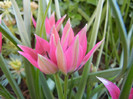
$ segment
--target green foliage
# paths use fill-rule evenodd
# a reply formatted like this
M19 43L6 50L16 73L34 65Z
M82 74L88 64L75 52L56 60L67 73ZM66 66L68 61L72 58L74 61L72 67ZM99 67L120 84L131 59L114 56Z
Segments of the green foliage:
M67 18L70 18L72 26L73 27L79 26L81 24L83 24L83 23L80 22L84 22L84 24L88 21L89 20L85 20L84 15L83 17L82 13L79 12L79 8L81 8L83 12L87 14L89 18L93 12L92 8L93 10L96 6L97 2L97 0L86 0L88 1L84 0L71 0L73 1L69 0L65 0L61 2L59 2L61 14L63 16L65 14L67 14ZM53 3L52 6L53 12L55 7Z

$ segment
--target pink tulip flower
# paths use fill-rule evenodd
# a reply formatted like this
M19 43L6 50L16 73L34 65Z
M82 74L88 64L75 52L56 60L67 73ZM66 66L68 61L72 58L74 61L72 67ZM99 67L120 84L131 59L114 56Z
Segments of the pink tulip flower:
M103 78L99 77L97 77L105 86L108 90L112 98L113 99L119 99L120 91L120 89L113 83ZM129 97L129 99L133 99L133 89L132 87Z
M87 29L87 25L75 36L70 24L70 20L68 20L63 30L63 33L61 39L60 38L58 32L59 31L57 27L57 25L54 25L51 31L50 39L49 42L36 35L35 34L36 39L36 43L35 50L25 46L19 45L19 47L24 51L19 51L19 53L29 60L35 67L40 69L40 70L46 74L52 74L57 72L58 70L65 74L73 72L76 70L78 70L83 67L83 66L89 59L95 51L101 44L103 40L98 43L92 48L90 52L86 54L87 46L87 39L86 35ZM45 23L49 24L48 22ZM52 16L51 19L53 16L52 14ZM48 20L47 18L46 20Z
M55 13L53 12L51 16L49 17L51 18L47 18L46 16L45 23L46 32L48 39L50 37L51 31L54 25L55 25L55 26L58 32L60 29L61 25L63 22L66 16L65 14L62 18L60 18L55 24ZM35 28L36 28L36 22L32 15L31 14L32 21Z
M1 54L2 44L2 33L0 31L0 52ZM1 14L0 17L0 23L1 25L2 16Z

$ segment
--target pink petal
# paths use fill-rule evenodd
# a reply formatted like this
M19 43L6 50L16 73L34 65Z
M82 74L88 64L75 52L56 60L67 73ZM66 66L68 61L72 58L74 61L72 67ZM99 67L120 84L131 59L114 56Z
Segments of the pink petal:
M77 36L75 41L74 42L68 49L65 53L67 64L67 72L72 72L76 69L80 55L79 57L80 53L79 44L79 36Z
M56 53L57 65L58 67L61 71L62 72L65 74L67 74L66 60L62 47L60 43L61 42L58 42L57 49L56 48Z
M48 42L42 38L36 35L35 34L36 40L36 44L35 48L36 52L42 55L46 54L46 52L49 52L50 48L50 46Z
M82 68L82 67L89 59L93 54L100 46L102 43L104 39L103 40L99 42L89 51L85 57L84 57L79 69Z
M113 99L119 99L120 89L113 83L103 78L99 77L97 77L105 86L108 90L112 98Z
M79 53L77 66L74 71L78 70L80 67L80 65L84 57L83 52L84 49L82 48L80 44L78 45L80 45L79 48Z
M56 65L57 64L55 64L50 60L48 58L41 56L43 55L38 54L38 63L40 70L46 74L52 74L56 73L58 69Z
M18 51L19 53L20 54L24 56L31 64L37 68L39 68L37 64L37 56L36 58L31 56L30 54L24 52Z
M49 19L49 22L51 26L55 25L55 13L53 12Z
M56 47L55 38L53 33L50 38L50 52L49 56L50 54L50 58L56 65L57 63L55 53Z
M63 48L64 51L68 46L68 42L70 31L71 25L70 24L70 20L69 18L63 30L63 32L61 40L61 44Z
M63 22L66 16L65 14L64 16L57 21L55 26L58 32L60 29L61 25Z
M31 14L32 21L35 28L36 28L36 22L33 16Z
M70 31L68 39L68 46L70 46L74 38L74 33L72 28L70 28ZM80 37L79 36L79 38L80 38Z
M132 87L129 97L129 99L133 99L133 89Z
M47 36L48 35L50 35L52 26L51 26L48 18L46 16L45 23L45 27Z
M82 47L84 49L83 52L84 57L87 49L87 39L86 35L87 29L87 25L85 25L85 27L76 35L79 35L79 42Z
M59 35L55 27L56 26L53 26L52 33L53 35L54 33L55 41L56 46L57 45L59 40L60 40Z
M37 60L37 55L36 51L26 46L20 45L18 45L24 52L25 53L29 55L35 60Z

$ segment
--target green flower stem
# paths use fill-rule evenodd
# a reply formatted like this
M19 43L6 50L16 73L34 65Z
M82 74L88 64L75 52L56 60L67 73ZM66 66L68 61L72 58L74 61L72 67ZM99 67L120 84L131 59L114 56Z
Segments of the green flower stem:
M12 76L11 71L10 73L9 69L6 64L2 55L1 53L0 56L0 66L2 70L9 82L9 83L13 89L15 93L19 99L24 99L23 95L20 89L15 81Z
M119 99L128 99L132 85L133 79L133 61L131 65L132 66L128 69L127 76L126 78L125 76L126 79L124 83L124 86L122 88L121 93L119 97ZM133 59L133 58L132 57L132 59Z
M67 99L67 91L68 83L68 79L69 75L65 75L65 79L64 86L64 99Z
M54 76L55 81L58 94L58 98L61 99L63 99L63 92L62 87L58 73L57 72Z

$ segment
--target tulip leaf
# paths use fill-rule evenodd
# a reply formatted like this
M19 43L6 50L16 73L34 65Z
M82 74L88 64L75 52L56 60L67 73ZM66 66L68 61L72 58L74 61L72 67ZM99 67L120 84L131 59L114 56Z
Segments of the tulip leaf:
M9 83L13 89L15 93L19 99L24 99L23 95L20 89L15 81L12 76L10 71L9 70L8 66L7 66L5 61L1 53L0 55L0 66L2 70L9 82Z
M28 34L29 40L31 40L31 11L30 4L30 0L23 0L23 4L24 12L24 22L26 29L26 30Z
M122 89L120 94L119 99L128 99L130 93L131 87L132 89L133 75L133 61L131 62L130 62L129 66L126 77L125 78L124 85L123 83ZM133 60L133 47L132 49L131 56L131 60Z
M0 96L1 94L4 98L9 99L15 99L15 97L11 95L7 89L0 84Z
M54 97L51 92L49 87L48 86L47 82L42 72L41 71L39 76L40 78L40 82L42 86L42 89L46 98L49 99L54 99Z
M124 51L124 55L123 68L121 73L120 74L120 75L124 73L126 69L128 62L129 50L127 38L127 32L124 24L120 10L116 1L117 0L109 0L109 2L110 4L116 19L116 22L119 27L120 32L121 36L120 34L122 44Z
M36 28L36 34L40 36L41 37L42 37L41 34L41 26L43 30L44 28L43 34L44 32L45 37L46 35L45 26L42 27L42 25L44 22L43 23L44 19L45 21L44 14L46 10L46 5L47 7L46 2L45 0L39 0L39 4L38 13L37 23Z
M11 0L13 8L13 9L17 23L18 28L22 42L23 44L27 46L31 46L30 42L30 38L26 30L26 28L24 24L24 21L23 20L20 12L17 4L15 0Z
M2 32L2 34L6 37L19 49L20 49L17 45L22 43L10 32L10 31L3 21L2 20L2 24L0 26L0 32Z

